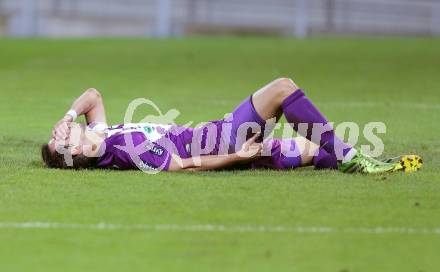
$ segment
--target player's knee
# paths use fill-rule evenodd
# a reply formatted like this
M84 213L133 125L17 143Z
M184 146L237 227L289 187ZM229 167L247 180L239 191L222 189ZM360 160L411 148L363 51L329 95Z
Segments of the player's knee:
M90 95L94 97L99 99L100 97L101 99L101 94L97 89L93 88L88 88L86 92Z
M292 79L288 78L279 78L274 81L274 89L276 93L277 97L283 99L289 96L293 93L299 89Z
M297 86L292 79L288 78L279 78L275 80L274 83L279 89L283 89L288 90L295 91L299 88Z

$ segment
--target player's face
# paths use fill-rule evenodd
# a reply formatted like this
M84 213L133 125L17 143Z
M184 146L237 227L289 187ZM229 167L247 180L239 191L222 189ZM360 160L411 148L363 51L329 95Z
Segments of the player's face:
M91 131L85 128L85 126L80 124L75 123L71 123L70 128L69 136L65 140L61 140L53 139L49 145L51 149L62 151L59 153L65 152L69 152L72 156L76 155L83 154L89 157L93 157L97 156L98 150L103 141L103 135L97 132Z
M57 151L60 153L68 152L72 155L77 155L81 154L83 150L84 134L84 128L82 125L75 123L71 123L69 133L66 139L60 139L52 138L49 143L49 146L52 152Z
M84 135L84 126L81 125L76 123L71 123L70 129L70 133L67 139L66 143L68 143L67 147L71 153L73 155L77 155L81 154L83 149Z

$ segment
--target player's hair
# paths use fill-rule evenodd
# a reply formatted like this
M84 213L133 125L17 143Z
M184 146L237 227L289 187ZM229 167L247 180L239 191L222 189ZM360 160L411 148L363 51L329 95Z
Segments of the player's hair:
M93 157L88 157L83 154L76 155L72 156L73 166L68 166L64 157L64 155L56 151L52 152L51 151L48 144L43 144L41 150L42 158L46 166L50 168L69 169L80 169L93 168L96 166L97 158Z

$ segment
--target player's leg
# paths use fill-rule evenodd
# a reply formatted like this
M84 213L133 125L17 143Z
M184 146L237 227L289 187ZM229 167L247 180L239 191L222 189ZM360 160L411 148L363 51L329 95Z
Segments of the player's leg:
M315 166L315 169L337 169L337 162L336 157L328 153L317 145L302 137L297 137L290 139L269 139L264 142L265 149L271 151L263 154L263 156L252 164L252 168L267 168L283 170L286 169L292 169L304 166Z
M252 94L252 102L255 109L261 118L265 120L268 120L275 117L275 118L279 119L282 113L282 109L281 107L284 99L294 92L299 89L291 80L283 78L275 80L271 82Z
M336 136L334 131L328 121L313 103L308 99L304 93L291 79L286 78L282 78L274 81L265 86L252 95L250 99L245 100L233 113L234 120L232 121L231 146L241 146L239 141L235 142L237 138L242 132L240 128L244 122L254 122L261 127L266 137L267 135L267 124L265 121L275 117L277 120L283 112L287 120L300 135L313 142L330 155L336 157L341 171L348 172L380 173L398 170L394 164L380 162L358 152L352 147ZM245 139L251 136L253 130L249 130L245 125L244 135Z
M325 117L304 93L291 79L285 78L281 78L267 85L255 93L252 98L254 109L263 119L274 117L282 110L287 120L300 135L315 143L329 154L337 158L339 170L346 172L380 173L401 170L408 171L409 168L401 167L397 164L380 162L358 152L352 147L336 136L333 129Z
M338 158L341 162L344 158L349 160L356 154L355 150L350 146L335 136L334 131L329 125L327 120L291 79L285 78L280 78L268 84L253 94L252 101L255 109L260 116L265 120L275 117L279 117L280 112L283 112L288 122L292 124L295 130L299 132L302 136L324 148L329 154L336 154L339 150L341 154ZM299 131L299 124L304 124L304 131ZM314 140L312 132L320 134ZM312 130L318 126L322 127L321 131Z
M322 148L318 145L310 141L303 137L296 137L294 140L300 151L301 157L302 166L307 166L314 165L316 169L337 169L337 160L335 155L329 153ZM284 141L286 140L281 140Z
M240 148L242 144L258 130L261 132L262 136L267 137L271 131L271 126L267 124L270 119L276 121L271 124L273 125L278 120L282 114L282 108L281 108L283 97L287 97L292 91L290 87L284 79L278 79L268 84L257 91L251 96L245 99L239 106L235 108L230 117L225 120L231 123L230 138L229 144L231 148L230 150ZM250 128L251 124L256 125ZM222 138L228 138L227 135Z
M306 123L310 129L300 134L313 142L330 154L335 154L335 146L341 150L345 150L345 156L352 148L335 136L332 128L321 135L321 139L312 139L312 128L314 123L325 125L329 123L313 104L307 99L306 106L302 106L300 102L297 108L292 108L289 103L292 97L296 96L303 97L303 93L291 79L285 78L280 78L268 84L257 91L249 98L243 101L232 113L232 125L230 141L230 145L235 149L241 147L241 144L252 135L253 130L248 127L249 123L255 123L262 133L267 137L271 130L267 121L274 118L277 122L283 111L289 123L293 123L294 129L298 131L297 123Z

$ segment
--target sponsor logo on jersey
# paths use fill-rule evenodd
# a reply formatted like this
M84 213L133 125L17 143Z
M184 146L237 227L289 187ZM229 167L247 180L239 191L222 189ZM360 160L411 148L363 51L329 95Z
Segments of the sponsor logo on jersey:
M154 131L154 127L149 126L145 126L144 129L145 132L149 134L153 132Z
M164 150L163 148L156 145L153 146L149 148L149 152L150 152L158 156L162 156L164 154Z

